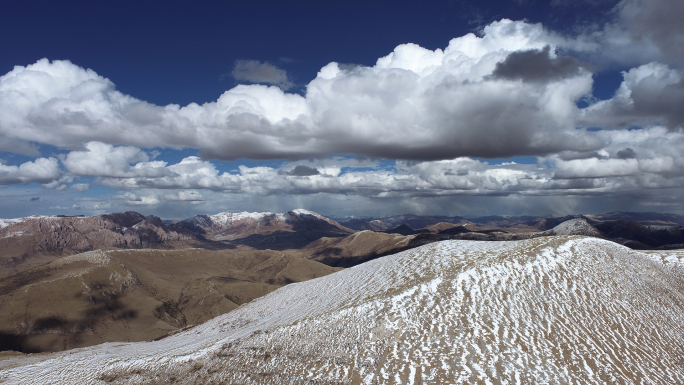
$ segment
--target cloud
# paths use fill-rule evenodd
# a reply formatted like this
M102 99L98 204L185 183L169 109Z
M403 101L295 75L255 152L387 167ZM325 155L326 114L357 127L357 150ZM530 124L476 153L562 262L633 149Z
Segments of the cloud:
M177 201L201 202L206 200L203 195L196 191L192 190L183 190L175 194L170 194L164 195L164 200Z
M619 159L633 159L637 157L637 156L636 152L631 148L627 147L617 152L616 157Z
M94 141L146 145L159 142L161 146L181 145L187 141L188 132L183 130L185 124L175 116L171 116L173 107L158 107L117 92L111 81L98 75L93 71L81 68L67 61L50 61L42 59L26 67L18 66L0 78L0 136L21 142L42 143L69 149L78 148L82 142Z
M274 85L286 90L290 88L294 85L288 78L286 71L268 63L255 60L237 60L231 74L237 81L245 81L253 83L257 83Z
M39 156L40 154L36 146L26 142L27 141L19 140L14 138L10 138L0 135L0 151L10 152L12 153L30 156Z
M617 190L629 188L668 188L680 186L684 186L684 169L684 132L672 132L661 126L629 131L604 131L600 133L609 145L597 156L572 159L565 159L555 155L548 158L553 164L556 179L591 178L609 178L602 182L607 183L605 191Z
M529 164L518 162L491 163L466 157L434 161L383 161L337 157L283 163L277 166L238 166L237 173L220 172L214 163L190 156L177 163L163 166L168 170L145 176L95 177L94 182L122 190L117 196L108 198L76 198L76 206L86 211L125 210L132 206L164 216L216 212L216 207L257 210L271 210L318 205L334 212L364 208L368 210L405 210L409 212L436 212L425 205L437 205L447 212L471 212L474 208L463 206L464 202L484 204L483 210L505 211L504 201L519 206L515 211L534 210L535 202L544 202L541 209L565 214L577 208L582 197L590 197L606 204L601 198L609 196L616 202L613 206L592 206L592 210L625 209L620 202L631 202L644 209L643 202L658 203L670 207L682 206L672 196L680 195L684 188L684 132L669 130L662 125L636 130L607 130L596 132L605 147L597 151L555 154L539 158L537 163ZM319 170L316 175L296 175L297 166L305 171ZM70 202L55 202L50 198L51 204L70 208ZM496 201L478 200L474 197L498 197ZM143 155L138 163L146 163ZM134 162L130 169L137 169ZM118 153L115 147L110 153Z
M451 40L445 49L429 50L414 44L401 44L371 67L346 68L336 63L327 64L307 86L305 95L289 94L278 88L261 85L239 85L225 92L214 102L202 104L156 106L120 93L109 79L65 61L42 60L26 67L19 66L0 78L0 135L27 142L44 143L67 149L78 149L82 143L94 142L135 147L196 148L204 159L305 159L333 154L350 154L380 158L426 160L451 159L462 156L483 157L506 157L516 155L543 155L565 150L597 150L603 145L594 134L575 130L575 121L580 112L575 102L592 91L592 73L586 70L566 71L569 61L556 55L556 49L567 41L540 25L504 20L485 26L482 38L470 34ZM506 60L511 54L546 51L549 56L546 64L560 68L544 81L515 82L491 76L500 62L509 64L517 59ZM268 68L264 63L242 62L236 67L240 76L247 80L249 69ZM269 78L265 77L252 80L284 81L280 75ZM111 172L131 172L122 165ZM78 174L87 174L84 164Z
M0 164L0 185L23 184L37 183L48 184L63 177L63 173L59 166L58 159L50 157L51 158L39 158L33 161L27 162L17 166L12 166Z
M130 173L126 175L113 176L104 176L97 178L95 182L117 189L140 189L145 188L168 189L202 189L228 191L240 189L240 182L238 176L227 173L220 173L212 163L193 156L185 158L178 163L168 166L163 162L156 164L153 172ZM140 166L140 164L145 165L150 162L141 162L131 166L132 170L143 170L148 166Z
M647 37L654 42L667 59L674 61L684 61L684 26L680 19L684 12L684 2L675 0L623 0L617 6L623 19L632 26L633 30L640 36Z
M282 89L260 85L239 85L225 92L214 103L156 106L119 92L110 80L66 61L41 60L26 67L18 66L0 78L0 142L15 141L8 151L25 152L37 151L36 142L74 151L91 142L130 147L127 153L97 155L99 150L86 148L65 160L65 166L75 175L97 175L111 177L137 176L167 170L162 163L149 162L134 170L126 164L136 162L142 148L195 148L204 159L305 159L340 154L392 159L433 160L473 157L498 158L523 155L540 156L563 152L593 152L606 145L596 133L575 129L576 125L625 127L661 123L671 128L682 125L681 104L683 86L669 68L648 78L635 75L643 66L628 71L638 79L625 78L624 90L609 103L600 103L581 111L575 104L592 91L592 73L575 58L558 55L570 49L580 52L596 51L612 36L606 28L571 39L547 30L541 25L503 19L486 26L481 37L470 34L451 40L445 49L429 50L414 44L401 44L370 67L327 64L307 86L305 96L285 93ZM286 73L266 63L244 61L235 66L239 77L284 84ZM613 36L622 48L634 45L623 22L616 25L622 31ZM108 168L107 174L94 172Z
M126 205L139 206L150 206L159 205L161 202L158 197L153 195L143 196L137 196L136 194L129 192L125 192L116 198L121 201Z
M43 184L43 187L54 189L58 191L62 191L66 189L68 185L74 181L74 177L71 175L62 175L59 179L56 179L50 182Z
M550 57L550 46L546 46L541 50L532 50L516 52L509 54L504 61L497 63L493 73L494 77L515 80L519 80L546 83L550 81L571 77L578 75L581 67L580 63L577 59L570 57Z
M45 200L39 197L33 197L28 200L31 202L38 202L43 201Z
M381 198L418 196L431 197L454 195L548 195L569 194L589 195L634 191L642 189L684 187L684 133L671 131L662 125L638 130L608 130L595 133L606 146L598 151L567 152L540 157L538 164L521 164L514 162L495 164L466 157L436 161L398 161L388 164L372 161L343 158L327 158L302 162L285 163L278 167L240 165L238 174L220 173L213 163L189 156L176 164L165 166L166 171L158 173L158 177L150 176L97 178L97 183L123 190L135 189L148 191L172 189L226 192L237 195L261 196L330 194ZM181 199L181 195L155 193L159 200L193 200L196 193L188 193L188 199Z
M658 121L673 130L684 127L684 76L680 71L670 68L664 64L651 62L622 73L624 79L613 98L596 103L583 111L583 120L585 125L601 125L605 127L625 128L635 125L647 125Z
M74 175L83 176L113 177L152 176L154 177L171 174L169 170L165 168L167 162L159 161L154 161L148 162L149 157L146 152L137 147L123 146L117 147L103 143L97 142L89 142L84 145L86 151L71 151L62 161L66 168Z
M635 159L605 159L589 158L587 159L580 159L558 162L557 166L558 170L555 175L555 178L560 179L587 178L600 178L633 175L639 171L639 162Z
M89 190L90 186L88 183L79 183L75 184L72 184L70 187L72 190L83 193Z
M302 176L309 176L318 175L321 173L315 168L309 167L305 165L298 165L290 171L279 170L279 175Z
M592 63L608 67L621 66L636 66L653 61L675 63L680 67L684 59L684 28L680 20L680 15L684 13L684 3L676 0L621 0L612 10L609 14L613 16L607 23L590 25L584 24L578 36L567 39L565 46L579 54Z

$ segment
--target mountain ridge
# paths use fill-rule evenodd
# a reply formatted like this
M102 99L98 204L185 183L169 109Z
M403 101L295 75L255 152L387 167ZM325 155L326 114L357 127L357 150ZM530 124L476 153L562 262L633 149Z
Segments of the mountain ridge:
M404 224L415 230L442 223L458 225L475 225L483 229L515 227L529 231L548 230L565 221L581 217L593 224L601 222L618 220L633 221L648 225L684 225L684 215L650 212L611 212L600 214L574 214L561 217L547 217L525 215L521 216L499 216L495 215L485 216L470 216L466 217L458 216L437 216L408 214L376 217L370 217L338 218L339 223L355 230L365 230L384 231Z
M131 212L104 214L88 217L44 216L34 216L0 221L0 249L4 251L0 257L0 277L49 261L57 257L102 248L128 248L165 247L169 248L188 247L203 242L192 233L179 229L172 229L155 216L145 216L136 212Z

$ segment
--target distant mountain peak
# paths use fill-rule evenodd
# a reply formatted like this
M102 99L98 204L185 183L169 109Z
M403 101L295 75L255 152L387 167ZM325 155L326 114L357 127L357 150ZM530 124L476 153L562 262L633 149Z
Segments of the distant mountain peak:
M229 225L234 222L251 219L257 221L261 220L268 216L278 215L270 212L240 212L236 213L226 212L221 212L221 213L206 216L215 224ZM200 217L199 215L195 217Z
M593 226L587 222L584 218L580 217L581 218L574 218L563 222L552 229L553 235L582 235L596 237L603 237L603 234Z

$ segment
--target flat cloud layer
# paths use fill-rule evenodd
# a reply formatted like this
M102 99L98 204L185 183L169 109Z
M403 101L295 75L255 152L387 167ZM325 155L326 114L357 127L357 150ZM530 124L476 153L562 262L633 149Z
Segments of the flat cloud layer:
M286 72L268 63L251 60L238 61L232 74L237 80L266 84L237 85L211 103L157 106L119 92L109 79L67 61L41 60L25 67L18 66L0 78L0 150L34 158L17 165L0 164L0 185L39 183L57 190L90 193L91 183L125 191L109 198L82 200L74 205L54 205L56 209L78 208L109 209L113 205L162 207L165 203L203 205L223 193L243 200L258 197L333 195L339 199L404 199L408 207L417 198L505 196L538 198L584 196L650 196L653 204L673 201L667 194L653 198L656 189L678 193L684 185L684 82L678 53L671 47L681 43L681 27L673 24L671 37L654 20L667 2L642 3L636 0L622 1L616 8L615 19L602 27L570 38L546 29L541 25L503 19L486 26L480 36L470 34L451 40L445 49L429 50L414 44L401 44L370 67L329 63L309 82L303 95L283 91L292 86ZM598 66L607 62L626 63L631 60L639 63L623 73L624 80L612 98L599 101L592 99L593 73ZM157 159L155 148L196 149L199 154L171 162ZM287 161L279 165L241 165L227 173L216 160L242 159ZM529 164L489 162L482 159L526 156ZM63 154L40 158L40 144L54 146ZM632 58L622 57L625 46L634 46ZM578 108L578 101L590 101L586 108Z

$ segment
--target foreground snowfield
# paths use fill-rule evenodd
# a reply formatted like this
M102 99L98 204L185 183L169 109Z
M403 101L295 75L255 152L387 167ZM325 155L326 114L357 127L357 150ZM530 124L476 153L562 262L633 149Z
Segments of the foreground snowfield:
M5 383L78 384L113 383L140 384L148 383L305 384L473 384L581 384L606 383L667 384L684 383L684 252L676 251L640 253L604 240L573 236L561 236L511 242L444 241L379 259L325 277L285 287L204 324L156 342L104 345L67 352L0 361L0 380Z

